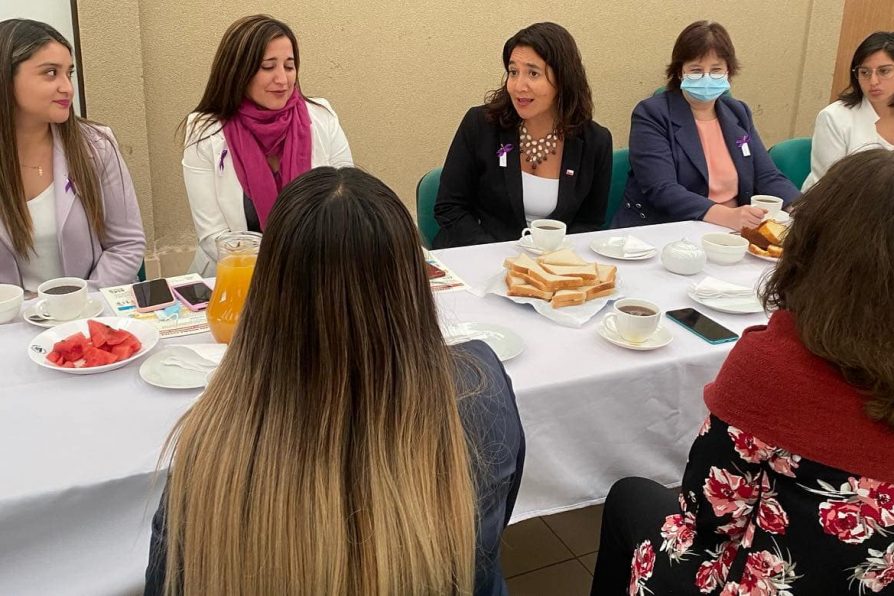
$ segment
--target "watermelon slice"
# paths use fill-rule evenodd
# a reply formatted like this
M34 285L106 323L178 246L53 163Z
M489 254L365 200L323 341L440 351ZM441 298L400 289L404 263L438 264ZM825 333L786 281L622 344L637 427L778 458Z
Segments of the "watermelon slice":
M138 350L134 350L133 344L128 342L126 343L122 343L111 347L111 353L115 358L117 360L125 360L133 355Z
M102 366L127 359L142 350L142 345L138 338L128 331L121 329L115 329L98 321L87 320L90 340L80 332L74 334L56 343L53 349L46 357L48 361L60 367L69 368L80 368Z
M115 362L119 360L119 358L115 353L111 353L96 347L90 347L85 351L84 358L84 367L104 366Z
M105 343L109 346L114 346L123 343L134 336L125 330L116 330L110 328L111 330L107 337L105 339Z
M106 324L92 320L88 320L87 323L91 340L95 347L100 348L104 346L107 342L108 338L115 330Z
M87 339L80 331L59 342L54 345L53 351L58 353L61 357L63 361L74 362L82 358L89 344Z
M54 351L53 351L48 354L46 358L51 362L55 364L61 364L61 356L58 352Z

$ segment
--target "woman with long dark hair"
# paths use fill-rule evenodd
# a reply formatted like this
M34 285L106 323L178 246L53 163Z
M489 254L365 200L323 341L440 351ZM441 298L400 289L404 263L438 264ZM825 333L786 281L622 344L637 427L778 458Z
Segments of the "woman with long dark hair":
M850 66L849 86L839 95L838 100L823 109L816 118L811 153L811 171L803 185L804 191L816 183L836 161L856 151L873 148L894 149L894 32L880 32L873 33L864 39L854 52Z
M593 102L581 56L574 39L566 29L554 23L536 23L519 31L504 44L502 56L505 73L503 85L489 94L486 104L469 110L460 125L445 161L434 211L440 230L433 243L438 248L518 239L525 227L534 219L547 218L564 221L569 233L593 231L603 227L611 177L612 143L610 132L592 120Z
M83 278L97 288L134 282L144 257L145 237L132 181L110 129L79 117L72 111L73 89L71 80L74 70L71 44L57 31L45 23L22 19L0 21L0 89L6 90L0 94L0 283L16 284L33 293L43 281L64 276Z
M356 169L327 167L310 170L284 189L270 214L248 296L235 336L203 395L177 425L170 438L172 460L165 497L155 517L146 594L506 594L499 567L499 540L512 512L522 473L524 439L510 382L495 354L481 341L448 348L443 341L414 221L397 196L379 180Z
M216 270L217 256L216 239L227 231L247 231L262 232L279 191L296 177L314 167L329 165L336 167L353 165L350 148L334 111L325 99L305 97L298 80L300 62L297 39L287 24L266 15L254 15L237 20L225 32L215 55L204 93L199 103L185 121L186 138L182 165L185 183L199 244L192 270L211 276Z

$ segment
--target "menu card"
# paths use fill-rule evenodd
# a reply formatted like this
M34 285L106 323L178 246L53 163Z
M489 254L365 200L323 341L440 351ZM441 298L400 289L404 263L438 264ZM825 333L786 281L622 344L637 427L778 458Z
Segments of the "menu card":
M464 290L468 290L469 286L442 262L428 251L424 249L424 255L426 260L430 285L433 292L446 292Z
M113 312L114 316L138 319L151 324L158 328L161 338L169 338L201 333L209 331L205 310L197 311L192 311L178 301L173 305L164 309L146 313L137 312L135 300L132 290L132 284L104 288L100 290ZM192 282L199 282L203 281L202 277L194 272L186 275L167 278L169 285L174 286Z

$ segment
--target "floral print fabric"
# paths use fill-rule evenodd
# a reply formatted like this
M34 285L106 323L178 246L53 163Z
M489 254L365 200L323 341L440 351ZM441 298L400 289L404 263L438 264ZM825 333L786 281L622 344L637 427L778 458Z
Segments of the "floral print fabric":
M679 510L667 516L654 535L640 540L634 553L628 593L632 596L652 594L710 594L724 596L785 596L835 594L894 594L894 484L852 474L814 462L767 443L744 430L729 425L714 416L707 417L692 447L679 499Z

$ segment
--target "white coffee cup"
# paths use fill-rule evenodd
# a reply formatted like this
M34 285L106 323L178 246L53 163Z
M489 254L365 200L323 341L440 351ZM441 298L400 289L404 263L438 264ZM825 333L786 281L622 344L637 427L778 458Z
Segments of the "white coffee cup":
M87 282L83 279L72 277L64 277L49 280L38 286L38 294L39 300L34 307L37 314L46 318L61 321L76 319L84 310L87 303Z
M782 209L784 199L769 195L753 195L751 199L751 206L758 207L767 210L766 217L767 219L772 218Z
M655 304L644 300L634 299L622 299L615 302L613 306L613 311L605 316L603 323L608 330L623 339L631 343L641 343L647 340L657 331L661 316L661 309Z
M563 221L548 219L538 219L531 222L530 227L526 228L522 231L522 240L528 235L531 236L534 246L543 251L553 251L560 248L565 237L566 231L566 225Z

